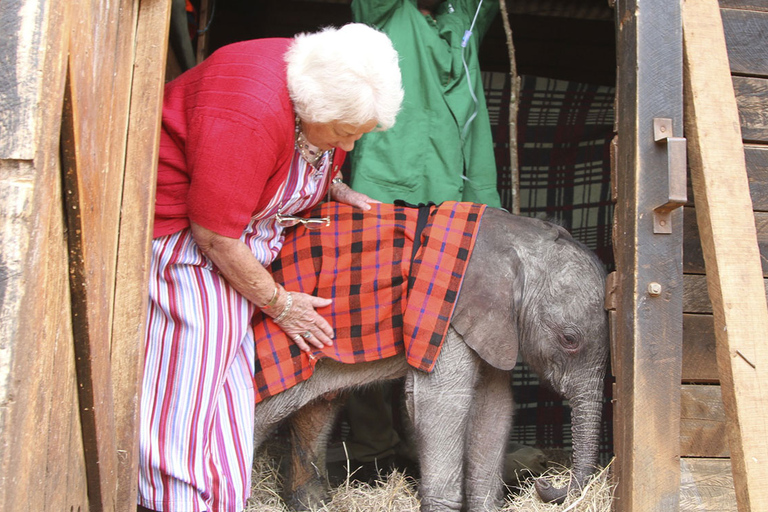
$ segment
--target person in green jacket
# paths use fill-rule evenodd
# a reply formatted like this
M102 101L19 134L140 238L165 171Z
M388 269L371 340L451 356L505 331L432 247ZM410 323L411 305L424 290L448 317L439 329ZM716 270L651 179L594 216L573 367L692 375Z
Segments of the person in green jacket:
M352 188L382 202L393 202L398 199L414 204L452 200L482 203L499 208L500 199L497 189L497 174L490 123L482 85L478 56L480 41L499 10L499 0L353 0L351 5L354 21L371 25L387 34L398 52L405 95L395 126L384 132L371 132L363 136L350 154ZM374 480L380 470L386 474L391 467L412 467L415 456L403 432L398 434L391 410L393 402L397 403L390 385L355 392L349 396L345 412L351 431L346 443L358 480Z
M353 0L351 7L355 21L368 24L386 33L399 53L405 99L395 127L385 132L372 132L361 138L351 156L351 188L383 202L401 199L413 204L454 200L482 203L500 207L491 128L483 90L478 57L479 43L499 10L498 0Z

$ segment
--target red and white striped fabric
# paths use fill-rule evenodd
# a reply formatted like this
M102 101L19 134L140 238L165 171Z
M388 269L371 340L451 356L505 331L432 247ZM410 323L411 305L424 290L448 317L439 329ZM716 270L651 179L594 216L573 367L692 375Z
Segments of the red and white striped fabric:
M145 345L145 362L141 409L139 473L139 504L157 511L212 512L236 512L243 509L250 490L254 396L253 382L254 340L250 323L255 307L230 286L207 257L202 254L188 229L154 239L149 288L150 297ZM326 154L317 171L295 154L287 180L266 208L254 217L241 237L262 264L269 265L282 247L283 235L274 218L276 211L291 214L305 210L320 202L327 187L332 159Z

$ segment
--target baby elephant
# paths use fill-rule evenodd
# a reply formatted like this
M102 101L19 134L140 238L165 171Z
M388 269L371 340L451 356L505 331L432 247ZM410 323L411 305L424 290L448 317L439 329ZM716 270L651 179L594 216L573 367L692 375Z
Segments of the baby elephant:
M325 490L325 445L339 405L321 397L329 393L384 380L406 376L406 405L413 425L420 466L419 493L422 511L485 511L499 505L503 497L502 469L504 452L512 423L513 403L510 376L518 355L536 371L542 380L571 402L573 433L573 479L567 487L555 488L543 478L535 483L542 500L562 502L568 492L580 490L597 464L603 384L608 354L607 315L603 308L605 272L596 257L558 225L489 208L484 214L447 335L433 372L427 373L408 367L403 354L374 362L346 365L325 359L318 362L313 377L256 405L255 446L259 446L277 423L291 416L293 452L287 490L296 505L322 500Z

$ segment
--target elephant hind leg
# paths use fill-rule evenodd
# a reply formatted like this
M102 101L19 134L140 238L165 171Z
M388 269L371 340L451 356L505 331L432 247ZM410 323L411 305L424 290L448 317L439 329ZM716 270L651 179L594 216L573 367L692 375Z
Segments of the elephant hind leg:
M343 403L343 399L336 397L327 399L322 397L308 403L288 419L292 447L285 487L285 492L288 504L296 510L302 510L322 504L327 495L326 446L338 413Z
M481 363L481 384L477 386L468 427L465 488L467 492L467 512L494 510L501 505L504 484L502 478L503 462L512 422L514 404L509 372L496 369L485 363Z

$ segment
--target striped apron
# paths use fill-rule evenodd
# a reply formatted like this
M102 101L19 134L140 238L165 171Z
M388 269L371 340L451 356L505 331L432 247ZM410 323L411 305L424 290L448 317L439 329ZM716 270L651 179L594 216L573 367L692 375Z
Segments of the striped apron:
M249 493L253 451L254 393L254 340L250 322L256 307L233 289L193 241L190 228L153 240L150 275L148 316L145 340L145 359L141 406L138 501L143 506L157 511L212 512L242 511ZM291 163L288 178L266 208L254 216L240 238L264 266L268 266L280 251L284 239L282 229L274 219L275 213L293 214L310 208L321 201L334 156L327 152L315 170L296 152Z

